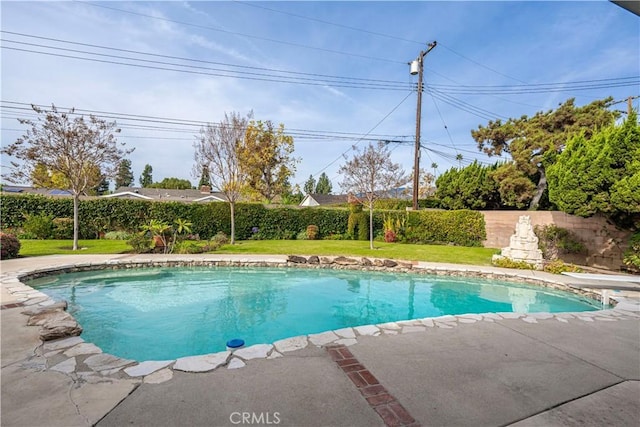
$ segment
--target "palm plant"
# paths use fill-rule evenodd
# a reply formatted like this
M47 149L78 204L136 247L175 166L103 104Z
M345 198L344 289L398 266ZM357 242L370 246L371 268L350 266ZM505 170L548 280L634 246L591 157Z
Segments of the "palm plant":
M149 233L156 244L155 246L163 248L164 253L167 253L168 249L167 240L167 234L170 232L171 228L166 222L154 219L152 219L146 224L140 227L143 234Z
M193 224L185 219L178 218L174 222L172 239L170 243L169 253L173 252L176 243L179 235L184 234L191 233L192 229L191 228Z

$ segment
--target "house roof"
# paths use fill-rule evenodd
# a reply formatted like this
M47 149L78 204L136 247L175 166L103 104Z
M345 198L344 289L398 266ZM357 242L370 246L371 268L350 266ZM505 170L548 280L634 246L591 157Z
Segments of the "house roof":
M223 193L217 192L203 192L199 190L191 189L180 190L176 189L146 188L134 187L119 187L114 193L102 196L109 198L123 198L162 201L200 202L219 201L225 201L227 200Z
M2 185L2 193L19 194L31 194L51 196L62 197L68 197L73 196L71 192L67 190L56 189L40 188L33 187L29 186L22 186Z
M314 201L319 205L323 205L342 204L348 202L348 195L316 194L308 194L300 204L300 206L309 206L310 199Z

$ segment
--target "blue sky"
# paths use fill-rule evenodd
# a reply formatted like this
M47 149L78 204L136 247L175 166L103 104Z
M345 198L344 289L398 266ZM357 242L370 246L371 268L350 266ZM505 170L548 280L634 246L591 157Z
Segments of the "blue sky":
M439 43L425 58L425 84L429 86L423 98L421 167L432 172L431 163L437 163L437 174L457 165L456 154L463 154L462 166L476 159L487 164L496 161L479 153L469 131L491 119L517 117L553 108L573 96L579 106L612 95L617 101L640 94L640 18L608 1L571 2L123 2L1 2L2 32L2 146L12 143L24 129L15 119L29 113L20 109L31 103L112 113L122 131L117 139L136 150L130 155L136 182L145 164L152 164L154 181L173 176L197 182L193 174L193 141L201 122L219 122L226 112L254 113L255 118L284 124L294 137L295 156L300 159L293 183L303 185L309 176L327 172L337 193L342 178L336 172L355 144L359 148L379 139L405 142L390 144L392 159L412 171L415 130L416 92L411 89L418 79L410 75L408 63L432 40ZM132 115L157 117L153 122ZM1 159L4 171L10 159ZM191 120L189 125L172 119ZM130 67L112 62L136 64ZM93 58L89 61L70 57Z

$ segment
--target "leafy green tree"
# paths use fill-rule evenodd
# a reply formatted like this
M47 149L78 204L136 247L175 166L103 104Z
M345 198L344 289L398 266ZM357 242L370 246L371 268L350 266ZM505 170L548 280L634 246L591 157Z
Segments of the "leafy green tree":
M621 125L612 124L597 131L589 138L583 133L570 138L564 151L558 156L555 164L549 167L549 199L565 212L585 217L600 213L606 214L617 220L636 218L640 213L640 126L637 121L637 114L633 112Z
M265 122L251 120L247 127L243 145L240 151L240 164L247 176L247 191L255 197L259 197L269 202L276 196L284 193L290 177L294 174L296 164L298 160L293 157L294 147L293 137L285 134L284 125L280 124L277 128L270 120Z
M475 130L471 131L471 135L478 144L478 149L490 155L510 154L519 170L536 184L536 191L529 204L529 209L537 209L547 186L546 169L555 162L555 157L560 153L570 137L582 133L587 139L599 128L613 123L618 113L607 109L613 98L601 99L581 107L576 107L573 99L569 99L554 110L536 113L533 117L523 116L517 119L511 118L504 122L500 120L490 121L487 126L480 126Z
M65 189L69 187L69 182L61 172L52 171L44 164L41 163L36 165L30 173L30 177L32 184L35 188L60 189ZM100 177L100 172L98 168L91 166L90 168L90 172L95 175L91 177L92 182ZM86 194L92 193L92 189L88 189L85 193Z
M390 153L386 144L381 140L375 148L371 143L361 152L357 150L351 159L346 158L346 163L340 167L339 173L345 176L341 185L350 194L351 198L364 205L368 206L369 212L369 233L370 249L374 249L373 244L373 211L375 201L389 192L407 183L409 179L400 165L391 161Z
M498 185L492 177L492 173L497 169L497 165L489 166L484 166L475 161L463 169L452 168L441 174L436 181L436 197L440 200L442 208L449 209L494 209L500 207L500 196L498 190Z
M152 172L153 172L152 166L148 164L146 164L141 175L139 179L140 184L143 188L148 187L153 184Z
M283 194L282 203L286 205L296 205L302 202L304 196L302 193L298 184L291 188Z
M51 175L46 165L40 163L35 165L31 173L30 179L32 184L35 188L52 188Z
M119 132L115 122L107 122L92 115L87 119L83 116L70 117L74 115L73 108L68 112L61 112L53 105L49 111L32 105L38 119L19 119L20 123L30 127L23 136L19 137L15 142L2 149L2 153L20 160L22 165L12 161L11 173L6 177L9 182L22 182L32 177L34 168L39 167L48 171L52 177L60 176L60 184L57 188L68 190L73 195L73 250L78 250L79 202L80 196L98 185L103 177L115 176L115 171L122 158L133 150L121 150L114 135Z
M210 187L211 187L211 180L207 164L202 166L202 171L200 177L199 183L198 184L198 188L202 188L203 186Z
M320 176L318 180L318 182L315 188L315 193L318 194L331 194L332 189L332 185L327 175L323 172Z
M305 194L313 194L315 190L316 186L316 182L314 177L312 176L314 175L310 175L308 179L305 183L304 186L304 190Z
M103 195L108 193L110 184L108 179L107 178L103 176L101 181L99 185L94 189L96 195Z
M164 178L162 181L151 184L146 187L151 188L174 189L192 189L192 185L190 181L185 179L182 179L174 177L170 177L168 178Z
M497 186L500 202L500 208L509 208L522 209L527 207L534 196L536 188L535 184L525 175L519 170L514 162L507 162L494 166L488 177L493 180Z
M116 188L123 187L129 187L134 181L134 177L133 173L131 169L131 161L128 159L123 159L119 164L117 174L115 178L115 184Z

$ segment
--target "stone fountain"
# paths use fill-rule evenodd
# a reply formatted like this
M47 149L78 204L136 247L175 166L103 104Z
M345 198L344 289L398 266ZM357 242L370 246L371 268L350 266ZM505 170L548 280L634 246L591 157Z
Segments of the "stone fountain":
M494 259L503 258L507 258L516 261L522 261L531 264L537 269L543 269L543 258L541 250L538 247L538 238L534 232L530 216L523 215L519 217L519 221L516 225L515 232L510 238L510 243L508 247L503 248L500 255L494 255Z

